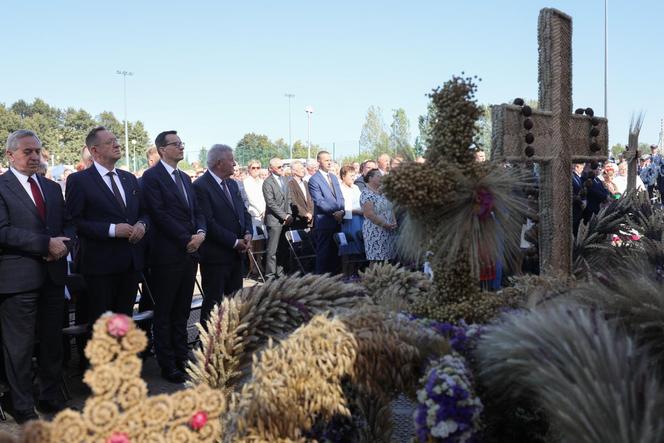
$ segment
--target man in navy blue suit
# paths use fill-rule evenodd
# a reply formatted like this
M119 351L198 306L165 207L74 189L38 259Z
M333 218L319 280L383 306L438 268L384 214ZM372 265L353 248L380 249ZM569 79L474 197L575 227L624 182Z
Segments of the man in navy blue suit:
M578 163L573 165L572 178L572 186L573 190L572 199L572 209L573 231L573 235L576 237L579 225L583 217L583 211L586 205L586 191L583 184L584 180L582 176L584 168L584 163Z
M158 163L144 172L141 183L143 190L147 209L153 224L149 238L148 261L148 278L155 301L153 328L156 356L161 369L163 378L174 383L185 382L185 366L189 355L187 326L198 264L198 250L206 236L206 226L204 218L198 207L195 194L189 176L176 167L184 157L184 145L176 131L164 131L156 137L155 144L161 159Z
M331 167L331 157L328 151L320 151L317 155L319 170L309 179L308 186L314 205L314 239L316 247L316 273L337 273L340 264L337 247L333 238L334 234L339 232L344 213L344 200L338 178L329 172Z
M80 267L79 271L84 277L87 287L88 322L91 326L100 315L109 310L131 316L137 293L140 276L144 266L144 245L142 239L148 227L148 219L137 180L133 174L115 168L115 164L122 156L122 148L114 134L101 126L90 131L86 138L86 144L93 158L93 166L68 176L66 190L66 205L76 227L80 245L78 261Z
M41 157L41 142L33 131L19 130L10 134L7 140L6 152L11 168L0 176L0 323L6 373L11 395L13 409L11 413L19 424L39 417L35 414L31 369L36 324L39 325L40 356L39 362L40 393L37 408L46 413L56 412L64 407L60 395L60 385L62 374L62 317L64 310L64 290L69 242L74 233L66 214L60 185L37 174Z
M200 267L204 297L201 313L201 323L204 324L215 304L219 303L224 295L228 295L242 288L242 258L251 247L252 231L252 221L242 199L238 185L231 177L234 172L234 159L232 149L227 145L215 144L207 151L207 172L193 183L199 207L205 218L207 230L206 240L200 249Z
M583 212L583 219L584 223L588 223L593 215L599 213L602 204L606 202L610 195L607 189L599 178L601 168L597 162L591 163L591 168L586 177L584 184L586 186L587 198L587 204Z

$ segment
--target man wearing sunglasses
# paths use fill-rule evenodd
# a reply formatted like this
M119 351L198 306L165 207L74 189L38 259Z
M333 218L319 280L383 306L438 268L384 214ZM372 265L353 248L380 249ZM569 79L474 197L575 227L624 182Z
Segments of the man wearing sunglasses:
M266 205L265 222L268 232L265 270L266 278L282 276L287 260L287 252L288 246L285 236L286 231L293 221L289 198L289 192L287 180L284 176L283 161L279 158L274 158L269 161L270 175L263 183L263 193Z

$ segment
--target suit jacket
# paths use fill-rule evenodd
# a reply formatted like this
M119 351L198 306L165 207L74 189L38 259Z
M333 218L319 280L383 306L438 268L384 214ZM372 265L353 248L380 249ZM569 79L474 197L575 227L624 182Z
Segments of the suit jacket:
M308 185L309 189L314 205L314 229L337 229L340 225L334 218L332 214L337 211L344 210L344 198L337 177L331 174L330 178L334 187L334 194L322 173L319 171L310 178Z
M596 177L592 179L592 186L587 189L587 205L584 211L584 219L587 220L593 215L599 212L601 204L605 202L609 197L609 192L599 178Z
M208 171L203 175L193 182L193 187L196 195L198 206L205 219L207 230L206 241L200 246L200 263L208 263L229 264L241 259L240 253L234 249L236 240L241 239L244 235L252 233L252 224L251 217L244 204L239 187L235 180L228 180L228 186L232 199L232 206L227 196L213 175Z
M266 202L265 219L265 224L269 226L275 226L282 225L288 216L293 214L290 207L289 192L286 177L279 177L272 174L263 182L263 194Z
M309 192L308 185L304 182L305 193L303 193L301 187L295 179L291 178L288 184L289 189L291 209L293 216L295 225L309 226L313 223L309 223L306 219L305 215L308 213L313 214L314 209L313 205L313 201Z
M0 294L26 292L40 288L49 279L54 285L64 285L67 272L66 257L49 263L43 258L47 256L50 237L65 236L74 238L74 230L66 214L64 201L60 186L51 180L37 176L42 192L46 209L46 221L41 220L35 205L17 178L10 170L0 176Z
M182 263L188 255L186 247L193 235L200 231L206 231L205 219L199 210L190 177L186 174L180 174L185 188L188 202L177 188L176 183L161 162L145 171L142 177L142 186L146 207L153 224L149 238L148 265L161 265ZM194 257L198 259L198 253L194 253Z
M79 256L75 259L79 266L78 272L91 275L106 275L124 272L131 270L142 271L144 267L145 238L136 244L132 244L125 238L113 238L108 236L110 224L126 223L132 225L140 221L144 223L148 232L151 228L138 182L134 175L126 171L115 169L125 194L126 209L122 208L95 166L93 166L72 174L67 178L66 195L66 207L76 227L79 241Z

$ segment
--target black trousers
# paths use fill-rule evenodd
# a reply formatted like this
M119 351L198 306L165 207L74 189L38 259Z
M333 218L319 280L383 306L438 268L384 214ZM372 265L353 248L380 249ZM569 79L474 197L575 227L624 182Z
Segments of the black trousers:
M43 287L31 292L12 294L0 294L0 327L2 331L2 341L5 369L12 397L13 407L17 410L28 410L34 407L31 366L35 337L39 340L38 373L40 381L40 400L58 400L60 393L59 389L62 375L62 318L64 307L64 287L46 283Z
M106 275L84 275L87 286L87 299L86 304L88 308L88 322L91 327L100 316L107 311L124 314L130 317L133 315L133 308L138 290L139 272L131 270L126 272Z
M286 231L288 228L282 225L267 225L268 236L265 263L265 278L276 277L283 275L285 266L287 268L288 256L288 245L285 236Z
M201 311L201 324L204 324L215 305L222 301L223 297L229 295L242 288L243 283L242 272L242 261L240 257L232 263L226 264L200 263L200 267L202 283L202 288L204 295Z
M155 302L153 324L153 333L156 357L161 368L165 370L171 370L176 367L176 362L184 362L188 356L188 341L187 324L189 317L197 268L197 260L188 256L183 262L175 264L152 266L149 270L150 274L148 278Z

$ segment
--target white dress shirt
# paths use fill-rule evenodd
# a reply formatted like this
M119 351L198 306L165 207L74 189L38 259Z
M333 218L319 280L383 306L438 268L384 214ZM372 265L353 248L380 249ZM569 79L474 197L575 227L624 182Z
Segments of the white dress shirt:
M248 204L248 212L256 219L260 220L265 213L266 205L263 194L262 188L263 184L263 180L249 176L245 178L243 182Z
M109 170L95 161L93 164L101 176L104 182L107 186L113 195L114 194L111 182L111 177L107 176L108 172L114 172L113 179L118 188L126 207L127 202L124 190L118 175L116 169ZM108 236L113 238L116 237L115 233L116 225L112 223L109 226Z
M39 188L43 198L44 193L35 174L28 176L18 171L12 167L10 167L10 171L14 174L28 195L31 200L36 204L34 200L30 183L28 181L29 178L33 178L33 179L37 184L38 188Z
M361 210L361 206L360 201L361 192L358 186L353 184L351 187L349 187L342 183L340 186L344 200L344 219L352 219L353 215L353 210Z

